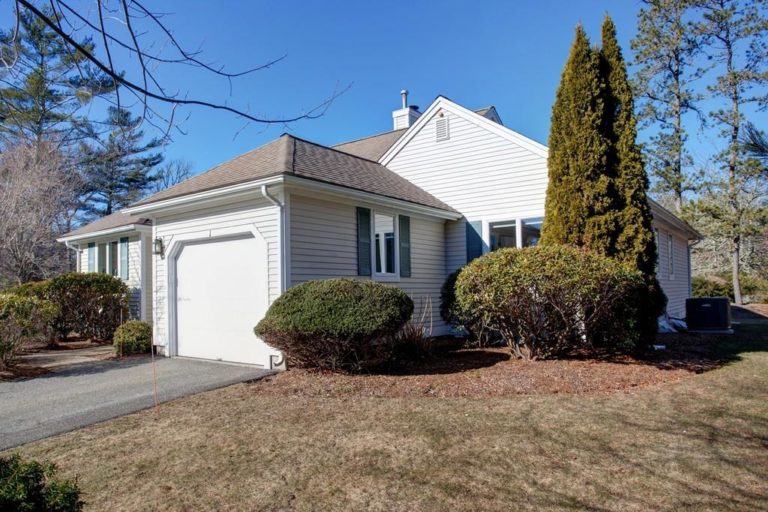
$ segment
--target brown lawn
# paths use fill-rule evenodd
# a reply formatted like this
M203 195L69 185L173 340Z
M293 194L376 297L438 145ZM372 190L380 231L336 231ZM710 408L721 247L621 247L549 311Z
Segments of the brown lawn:
M183 399L146 411L24 446L23 454L57 462L67 476L77 476L91 510L379 510L384 511L507 510L765 510L768 505L768 332L765 325L740 326L736 336L720 339L714 347L698 338L687 339L667 355L648 360L535 362L525 363L507 360L501 351L445 356L404 375L335 376L290 371L268 382L244 384ZM617 378L622 384L604 384Z

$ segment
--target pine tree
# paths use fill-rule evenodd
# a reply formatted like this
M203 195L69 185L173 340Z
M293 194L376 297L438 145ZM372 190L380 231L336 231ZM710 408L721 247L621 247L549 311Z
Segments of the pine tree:
M722 200L711 201L705 210L713 222L722 225L722 234L729 239L734 300L737 305L742 303L740 279L743 237L751 235L752 223L747 220L756 213L761 216L759 203L757 212L753 212L755 205L748 199L753 192L752 182L761 178L762 168L756 161L747 157L741 140L744 121L744 110L751 103L764 104L766 98L760 93L768 83L768 68L765 63L768 43L768 19L765 14L766 0L707 0L701 2L704 12L704 20L698 27L710 59L715 63L718 74L713 85L709 86L709 92L724 103L723 107L710 113L711 117L722 127L721 136L725 139L727 146L716 158L723 173L715 177L709 185L709 194L715 197L720 196Z
M20 10L18 19L19 25L7 31L0 31L0 51L5 62L12 62L12 72L6 73L0 93L0 132L6 138L23 142L55 141L59 144L67 144L80 137L80 128L88 124L85 119L77 115L77 111L94 97L114 92L114 82L106 75L95 70L87 61L84 55L74 52L48 26L27 10ZM78 42L86 49L93 50L94 45L88 38ZM18 36L13 36L18 28Z
M697 179L688 170L694 162L685 147L687 139L685 120L691 114L700 114L697 105L703 96L693 87L705 71L694 64L701 51L701 41L696 35L692 22L688 19L698 0L642 0L646 7L640 10L638 17L638 34L631 42L638 68L634 82L640 102L639 116L646 126L655 128L645 149L650 170L655 178L655 190L661 194L671 196L676 213L682 213L685 193L697 190Z
M82 149L84 157L84 174L88 188L84 198L84 211L86 215L98 217L110 214L141 198L149 189L154 181L152 170L164 160L162 154L152 151L162 146L162 141L156 138L144 143L144 133L140 128L142 118L133 116L128 110L110 107L106 124L112 128L105 140L100 141L96 147L83 144Z
M549 139L548 173L549 177L541 242L545 244L563 244L588 248L600 254L611 256L616 243L617 227L616 196L614 177L608 174L609 143L604 134L604 85L601 78L599 52L593 50L582 27L578 26L553 107Z
M640 148L637 143L637 124L634 107L634 99L621 49L616 38L616 28L610 17L606 16L602 28L601 70L605 84L605 131L610 145L608 167L613 170L610 174L615 176L615 188L618 193L618 233L613 253L615 258L637 269L647 277L654 275L657 253L652 225L652 215L647 195L648 181Z

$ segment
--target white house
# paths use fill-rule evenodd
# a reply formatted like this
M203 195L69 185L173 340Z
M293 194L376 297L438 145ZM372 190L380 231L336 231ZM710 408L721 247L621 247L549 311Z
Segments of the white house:
M393 112L394 131L329 147L286 135L135 204L125 210L69 233L60 240L78 252L78 270L108 272L126 279L135 291L134 316L153 322L157 349L166 355L204 358L272 366L281 356L254 336L253 329L273 300L289 287L307 280L340 277L370 278L400 287L412 297L418 309L429 311L435 335L450 332L439 316L439 290L447 275L472 259L497 247L534 245L539 239L547 185L547 148L503 125L494 107L471 111L440 95L423 113L408 105L405 93L402 108ZM695 230L653 201L652 208L659 249L659 279L669 299L668 314L684 317L684 301L690 294L689 244L700 237Z

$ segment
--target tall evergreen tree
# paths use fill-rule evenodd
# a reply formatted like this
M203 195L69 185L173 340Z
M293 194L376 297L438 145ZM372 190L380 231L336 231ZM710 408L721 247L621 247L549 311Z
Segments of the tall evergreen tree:
M140 128L142 118L133 116L128 110L110 107L106 123L111 129L106 138L99 141L95 147L83 144L84 176L88 186L84 199L84 214L96 217L108 215L141 198L153 184L154 178L151 171L164 160L162 154L152 151L162 147L162 140L155 138L144 143L144 133Z
M601 71L605 84L605 131L610 147L608 161L609 175L615 176L615 188L618 194L618 231L613 256L649 277L655 274L657 252L652 225L652 215L647 195L648 181L640 148L637 143L637 124L635 116L634 99L621 49L616 38L616 28L610 17L606 16L602 28Z
M640 99L639 116L646 126L654 128L654 133L645 149L651 171L655 179L655 190L664 195L671 195L677 214L683 210L685 192L696 190L697 180L689 170L693 162L686 148L687 132L684 120L691 114L700 114L697 105L702 96L693 86L701 77L704 71L693 63L701 51L701 40L696 36L690 16L698 0L642 0L645 6L638 14L638 32L631 44L635 54L635 64L639 67L633 81Z
M97 71L88 63L83 55L75 52L41 20L26 10L19 10L18 26L0 33L0 49L4 62L13 64L4 76L3 85L0 89L0 132L4 137L23 142L55 141L59 144L66 144L79 137L79 129L88 122L82 117L77 115L77 111L94 97L114 91L114 83L109 77ZM86 49L93 50L93 44L88 38L78 42Z
M614 177L608 174L609 144L604 132L605 86L601 78L599 52L593 50L582 27L578 26L553 107L549 139L548 173L549 177L541 242L545 244L565 244L580 247L585 246L601 254L612 256L616 242L618 220Z
M720 196L723 200L709 203L720 206L704 209L713 221L719 223L730 242L732 276L735 304L742 304L740 279L742 238L749 233L753 223L747 221L755 213L762 217L762 211L753 212L754 205L744 197L744 192L752 189L750 182L759 177L763 168L746 155L744 146L741 141L745 107L751 103L761 104L765 102L765 95L753 94L754 87L764 88L768 83L768 69L766 65L768 37L768 19L765 14L766 0L703 0L704 20L699 26L699 30L704 39L709 56L717 66L718 75L709 89L713 96L723 100L725 106L710 113L712 117L722 128L721 133L728 146L717 158L723 172L710 183L709 192L715 197Z

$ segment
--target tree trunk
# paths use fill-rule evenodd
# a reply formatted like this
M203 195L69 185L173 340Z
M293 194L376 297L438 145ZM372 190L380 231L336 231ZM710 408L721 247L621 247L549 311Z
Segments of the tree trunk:
M732 216L731 225L732 248L731 252L732 262L732 279L735 304L739 305L743 304L740 283L740 250L741 234L740 211L738 197L738 171L740 151L740 96L734 63L733 44L729 34L726 45L727 57L727 68L732 104L730 151L728 167L729 176L728 185L728 193L730 212Z

